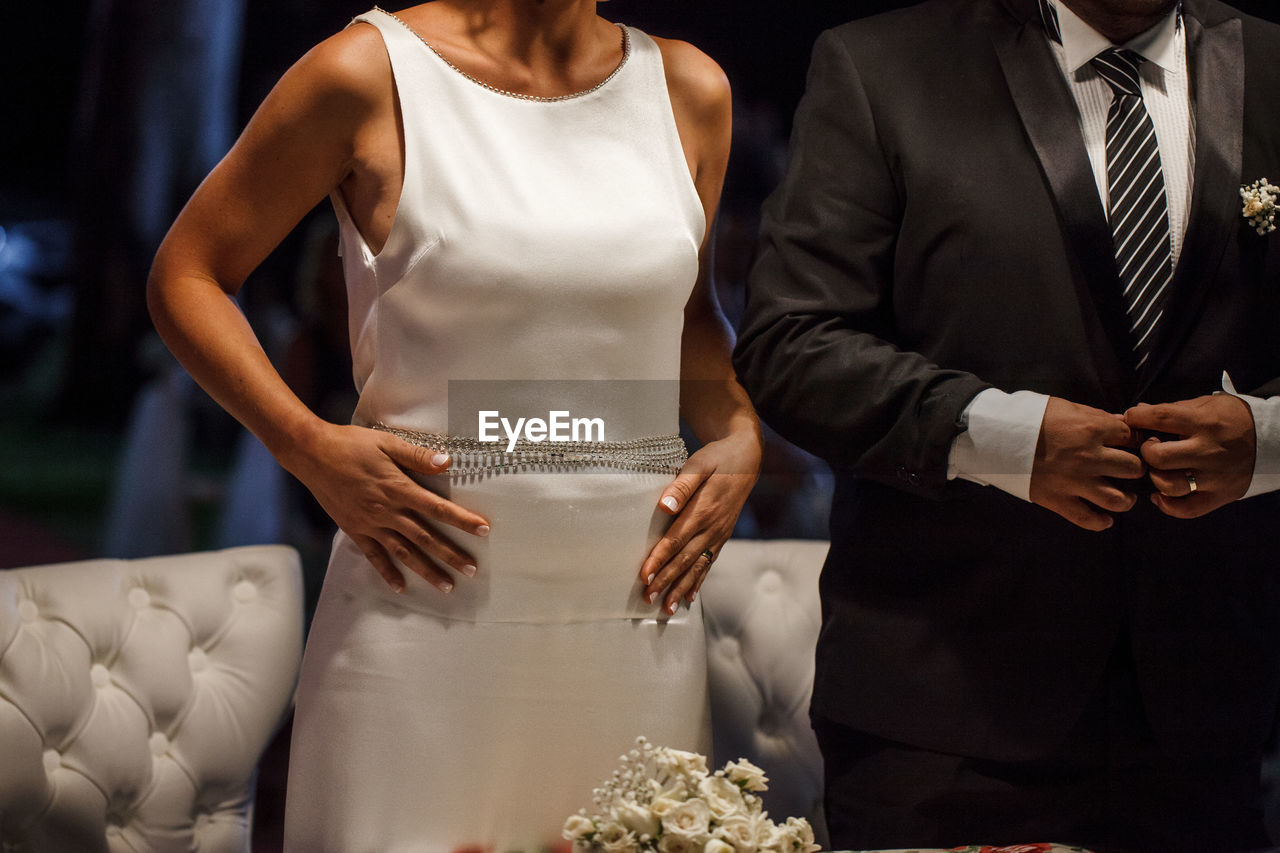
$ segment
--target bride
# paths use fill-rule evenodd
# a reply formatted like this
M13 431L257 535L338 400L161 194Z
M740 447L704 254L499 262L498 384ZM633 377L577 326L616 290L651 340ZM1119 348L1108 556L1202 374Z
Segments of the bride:
M756 478L761 451L758 422L729 365L730 337L710 283L708 239L728 157L731 93L718 65L687 43L658 39L598 17L595 0L436 0L393 14L375 8L309 52L277 83L234 147L188 202L159 250L147 288L155 325L189 372L312 492L339 526L308 645L297 700L286 819L287 846L294 851L527 850L556 844L565 816L590 803L590 791L639 734L669 746L706 751L709 745L699 588ZM242 282L310 208L328 195L339 218L358 406L351 425L324 423L298 400L273 369L233 301ZM703 443L688 459L677 430L681 415Z

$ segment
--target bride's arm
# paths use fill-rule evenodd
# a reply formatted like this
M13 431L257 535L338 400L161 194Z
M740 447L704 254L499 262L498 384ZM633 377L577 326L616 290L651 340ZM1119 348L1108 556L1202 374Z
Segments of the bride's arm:
M438 563L472 574L473 560L430 528L428 518L474 533L488 532L483 519L418 486L405 472L439 473L448 463L385 433L327 423L313 414L281 380L233 299L247 276L313 206L360 169L380 112L391 108L390 66L377 34L353 27L316 47L287 72L261 106L234 147L195 192L162 242L147 284L148 305L158 331L186 369L213 398L259 438L283 466L307 486L339 526L348 533L390 585L402 590L404 581L391 556L447 592L453 582Z
M685 309L681 356L680 413L703 444L664 493L660 505L676 518L640 568L649 601L663 594L665 610L673 613L681 598L692 602L721 546L730 536L739 513L758 476L762 449L760 426L746 393L737 380L731 363L732 333L716 302L711 273L711 232L728 161L731 132L731 94L723 72L711 59L687 44L660 40L673 109L695 185L705 210L707 227L699 254L699 275Z

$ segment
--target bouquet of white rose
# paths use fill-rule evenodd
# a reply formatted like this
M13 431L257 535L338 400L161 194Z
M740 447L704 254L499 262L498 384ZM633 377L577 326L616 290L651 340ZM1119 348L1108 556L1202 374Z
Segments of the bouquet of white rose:
M819 849L810 824L802 818L789 818L781 825L770 820L757 793L767 790L767 778L761 769L743 758L709 774L703 755L651 745L641 736L635 749L620 757L621 767L593 793L596 815L588 816L585 809L567 819L562 834L580 851L605 851L609 853L635 853L652 850L661 853L754 853L761 850L777 853L813 853Z

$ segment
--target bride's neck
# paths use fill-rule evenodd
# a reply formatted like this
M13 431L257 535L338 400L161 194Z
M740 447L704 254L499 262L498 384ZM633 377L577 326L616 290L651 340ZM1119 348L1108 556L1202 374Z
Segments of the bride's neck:
M467 35L486 50L501 54L533 67L546 63L561 65L592 56L599 49L600 27L601 22L596 13L597 0L438 0L456 9L461 16Z

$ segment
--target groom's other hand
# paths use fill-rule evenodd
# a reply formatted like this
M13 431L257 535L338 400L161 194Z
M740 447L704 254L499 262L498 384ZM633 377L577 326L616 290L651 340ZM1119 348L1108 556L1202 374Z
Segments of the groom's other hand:
M1114 522L1113 513L1126 512L1136 504L1137 496L1119 487L1114 480L1139 480L1145 473L1144 463L1132 450L1134 433L1122 416L1052 396L1046 407L1037 444L1030 485L1030 501L1054 512L1077 526L1094 531L1107 530Z
M1256 438L1252 413L1246 401L1228 394L1217 394L1173 403L1156 405L1140 404L1124 413L1125 422L1134 430L1148 430L1174 436L1163 440L1153 436L1142 443L1140 453L1150 468L1150 478L1157 491L1150 496L1154 504L1167 515L1178 518L1193 518L1209 513L1244 496L1249 489L1255 464Z

